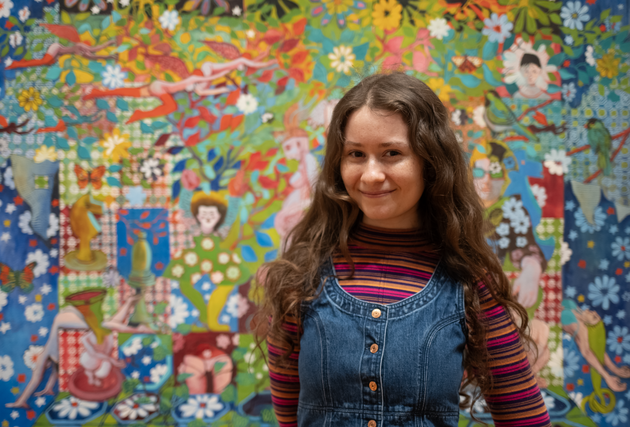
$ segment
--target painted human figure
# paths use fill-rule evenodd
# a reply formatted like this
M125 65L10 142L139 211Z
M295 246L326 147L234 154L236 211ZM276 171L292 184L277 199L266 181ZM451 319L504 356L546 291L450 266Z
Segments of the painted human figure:
M233 367L233 362L230 356L222 350L210 344L205 343L198 346L194 354L186 354L178 368L178 374L192 374L185 381L190 394L202 394L209 393L220 394L230 383L232 379Z
M136 97L136 98L157 97L163 104L152 110L146 111L136 110L131 116L126 123L132 123L143 119L160 117L168 115L176 111L178 106L174 98L175 94L182 91L193 92L201 96L207 96L220 94L228 92L228 88L212 88L212 81L229 73L236 69L240 70L246 67L253 68L262 68L277 64L276 60L261 62L241 57L225 63L217 63L207 62L203 64L201 68L188 77L178 82L169 82L158 80L144 86L133 88L121 88L105 90L95 88L82 98L89 99L117 96Z
M549 326L533 316L542 299L544 293L540 287L540 280L542 273L546 268L547 263L541 250L534 237L531 220L529 214L523 205L519 195L505 197L504 193L509 183L507 171L518 168L516 159L509 148L501 142L491 140L483 151L476 148L471 157L471 162L475 187L486 209L486 215L492 227L486 237L506 269L520 271L512 286L513 292L517 299L528 311L530 322L531 335L537 347L537 358L535 349L531 349L528 353L533 372L538 373L545 366L551 355L548 346ZM538 378L539 385L546 388L546 383L542 378Z
M628 386L619 378L630 378L630 366L617 366L606 351L606 334L603 322L599 314L592 310L581 310L573 300L564 300L562 304L564 308L561 316L562 330L573 338L580 352L599 377L599 381L594 377L594 383L599 382L603 379L610 389L615 392L624 392ZM596 389L600 388L597 384L593 384Z
M79 42L65 46L56 42L51 44L43 57L39 59L21 60L13 61L10 65L5 68L7 70L40 66L48 66L54 64L61 55L78 55L90 60L97 60L118 59L118 53L107 55L98 55L95 53L106 48L116 44L116 40L110 40L100 45L92 46Z
M521 59L519 71L523 77L525 83L519 86L519 90L514 94L514 98L521 99L536 99L542 101L550 100L550 97L538 84L539 79L543 77L541 75L543 72L539 57L533 53L524 53Z
M48 394L54 396L54 386L58 380L59 346L58 336L60 329L88 329L81 341L86 347L86 352L80 358L79 362L84 368L90 384L98 385L101 379L106 377L113 367L123 368L126 363L110 356L114 345L112 330L122 333L156 333L145 326L132 327L128 325L129 317L140 295L128 299L110 320L97 324L87 319L79 309L73 306L63 307L55 317L49 332L49 337L33 368L32 377L22 393L15 402L5 404L6 407L12 407L29 408L27 401L33 393L37 396ZM41 382L48 367L53 369L43 390L34 393Z
M282 207L275 217L274 225L281 238L283 243L285 238L302 217L304 211L310 204L311 189L315 182L318 172L318 164L316 158L310 151L308 134L305 130L299 127L300 116L299 107L296 103L286 111L284 121L285 131L274 133L275 136L281 138L281 143L285 156L289 160L297 160L299 164L298 169L289 180L289 185L293 188L285 199Z

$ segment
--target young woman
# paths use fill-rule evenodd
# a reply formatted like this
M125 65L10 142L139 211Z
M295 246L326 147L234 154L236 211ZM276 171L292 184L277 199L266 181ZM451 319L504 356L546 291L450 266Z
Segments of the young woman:
M458 426L460 387L474 384L482 393L497 426L550 426L549 416L523 347L532 343L527 334L527 313L514 299L508 281L483 234L484 209L475 190L468 164L449 126L448 112L435 94L422 82L401 72L367 77L342 98L335 108L327 137L326 155L310 209L289 235L291 242L279 259L266 265L261 280L266 290L257 330L259 339L267 339L274 409L281 426L385 427L390 426Z

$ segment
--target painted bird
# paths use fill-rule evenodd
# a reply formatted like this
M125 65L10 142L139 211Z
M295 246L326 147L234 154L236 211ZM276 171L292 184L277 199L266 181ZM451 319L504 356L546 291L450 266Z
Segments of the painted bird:
M486 95L484 118L487 125L493 132L498 133L504 132L509 130L513 130L519 134L526 137L531 140L538 142L539 140L537 136L529 129L518 121L516 116L511 110L501 99L496 91L488 91Z
M584 126L587 130L587 136L588 144L598 157L597 164L599 169L601 169L604 176L610 176L612 173L612 165L610 160L612 147L612 139L610 133L601 121L592 117Z

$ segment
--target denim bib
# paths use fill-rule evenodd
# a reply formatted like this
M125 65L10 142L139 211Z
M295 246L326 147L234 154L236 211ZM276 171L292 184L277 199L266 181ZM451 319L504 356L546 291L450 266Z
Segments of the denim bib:
M446 276L440 263L423 290L396 303L385 305L363 301L348 294L334 277L334 266L330 258L321 268L321 292L318 298L302 306L303 333L300 343L299 367L300 389L298 411L298 427L380 427L403 426L408 427L457 426L459 417L459 391L463 373L463 352L466 341L463 287Z

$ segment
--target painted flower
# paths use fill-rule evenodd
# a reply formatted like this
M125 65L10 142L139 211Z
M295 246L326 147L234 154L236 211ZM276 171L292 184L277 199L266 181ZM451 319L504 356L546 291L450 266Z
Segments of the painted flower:
M100 13L101 11L101 9L96 5L95 5L90 9L92 13L92 14L96 15Z
M165 364L156 364L150 371L150 378L152 383L159 383L168 372L169 370L167 365Z
M506 237L502 237L502 238L498 240L498 244L501 249L504 249L508 247L510 242L510 239Z
M229 254L224 252L223 252L218 255L218 262L221 264L225 264L229 262L230 258Z
M510 230L510 228L508 224L503 222L496 227L496 233L500 236L506 236L509 234Z
M130 420L143 419L152 413L158 411L157 396L153 395L147 395L144 393L139 393L128 398L121 402L116 406L115 410L120 418Z
M6 382L10 380L14 373L14 364L10 356L6 355L0 357L0 379Z
M177 26L180 22L180 18L176 9L171 11L165 10L159 19L160 25L161 23L162 28L170 31L174 31Z
M123 72L120 65L117 64L113 66L111 65L106 65L105 70L101 73L103 84L110 89L115 89L124 86L124 80L127 76L127 72Z
M527 238L522 236L516 238L516 246L520 248L525 247L527 244Z
M534 83L535 86L545 91L547 90L550 79L549 75L559 71L555 65L549 65L550 58L545 45L540 45L536 50L531 42L526 42L519 37L516 42L506 51L503 53L504 81L509 84L517 84L517 86L522 87L527 85L527 79L521 71L521 63L524 55L528 54L537 57L540 63L541 71L537 79Z
M609 331L607 341L608 346L609 350L614 351L618 354L622 354L624 350L625 351L630 351L630 336L629 332L628 327L615 325L612 331Z
M588 45L585 52L585 57L586 61L589 65L594 66L596 65L596 62L593 56L594 50L593 46L592 45Z
M630 260L630 238L624 237L617 237L615 242L611 243L612 252L612 256L617 258L617 260Z
M397 29L402 18L402 5L395 0L380 0L379 2L374 4L372 13L373 21L373 25L385 31Z
M437 18L432 20L427 27L430 33L430 36L439 40L441 40L449 34L450 28L446 19L442 18Z
M232 261L237 264L240 264L242 261L240 257L237 253L233 253L232 256Z
M0 18L7 18L9 17L11 13L11 9L12 9L14 5L12 1L10 0L0 0Z
M129 134L121 134L119 129L115 128L111 133L104 133L104 139L99 143L105 150L103 154L105 159L110 159L114 163L118 163L121 158L129 158L128 148L132 145L129 141Z
M240 318L246 314L250 307L248 300L241 295L237 293L229 297L229 298L226 304L226 310L231 316L236 318Z
M263 123L267 123L273 120L274 116L273 113L267 112L266 112L261 115L262 124Z
M34 303L26 307L25 312L25 318L30 322L34 323L38 322L42 320L44 315L44 310L42 304L38 303Z
M352 52L352 48L348 46L341 45L333 48L333 53L328 54L328 57L331 61L331 67L335 69L338 72L342 72L347 74L352 66L356 56Z
M128 357L135 355L142 349L142 339L139 337L134 337L123 349L123 354Z
M8 304L8 294L0 290L0 313L4 307Z
M530 218L524 215L522 216L516 216L510 220L510 224L516 233L521 234L525 234L531 225Z
M246 115L250 114L256 111L258 107L258 102L256 98L251 94L241 94L238 99L236 105L239 111Z
M209 251L213 249L214 247L214 241L210 238L204 238L201 243L202 248L207 251Z
M574 217L576 222L576 226L579 227L581 232L586 232L593 233L600 230L604 224L607 217L601 206L597 206L594 212L593 219L594 223L592 224L587 220L581 208L578 208L574 214Z
M141 165L140 170L143 174L146 180L154 180L164 175L162 170L163 166L158 159L152 158L147 159L143 160Z
M545 154L545 161L543 162L544 166L548 168L550 174L560 176L568 172L568 168L572 160L567 156L565 150L560 150L552 149L550 152Z
M12 32L10 36L9 37L9 42L12 47L15 48L21 44L23 40L23 37L19 31L15 31L17 32Z
M490 42L494 42L503 43L511 35L511 31L513 28L513 24L508 19L507 15L504 14L500 16L493 12L490 17L484 20L485 25L482 31L483 34L487 36Z
M173 276L178 278L182 276L183 275L185 270L184 269L182 265L178 264L172 268L171 273Z
M201 262L200 267L201 271L206 272L206 273L211 271L213 267L213 264L211 260L207 260L207 259Z
M29 264L36 261L37 264L33 271L35 277L39 277L46 272L50 265L49 260L49 255L45 253L40 249L38 249L34 252L27 253L27 257L25 263Z
M28 7L26 6L18 11L18 16L21 22L26 22L30 16L30 11Z
M515 198L511 197L503 203L502 208L503 216L508 219L511 220L518 217L523 216L524 212L523 211L523 205L522 201Z
M35 163L41 163L45 161L49 161L54 162L57 160L57 151L55 146L49 146L42 145L36 150L34 159L33 159Z
M615 52L610 52L604 55L601 59L596 60L597 66L597 70L602 77L613 78L619 74L619 65L621 61L621 58L615 58Z
M227 268L226 273L227 278L233 282L239 279L241 275L240 269L235 266L231 266Z
M568 35L564 38L565 44L566 44L570 46L574 44L574 40L572 36Z
M597 307L600 306L605 310L609 309L611 303L615 304L619 303L620 299L618 294L621 287L616 283L614 278L605 275L601 277L596 277L593 283L588 284L588 296L593 302L593 306Z
M579 372L581 366L579 354L571 350L564 353L564 372L567 377L572 377L575 373Z
M485 112L485 106L483 105L478 105L473 111L473 121L476 125L480 127L485 128L487 125L484 118Z
M40 356L44 350L43 346L34 345L30 345L28 349L24 352L23 357L24 363L29 369L33 370L38 362Z
M579 1L569 1L563 6L561 10L560 17L564 20L563 25L571 29L576 29L581 32L584 28L583 23L588 21L590 17L588 13L588 8L586 5L582 5Z
M626 403L621 399L617 401L617 402L613 410L605 415L606 422L612 424L613 426L622 425L627 425L629 409L624 407Z
M174 329L180 324L184 323L187 318L190 314L188 307L182 296L171 294L169 301L171 309L171 313L168 319L169 326Z
M570 102L575 98L576 94L576 87L574 83L575 82L570 82L567 84L563 84L561 90L563 98L565 101Z
M109 287L113 288L117 288L120 284L122 277L119 273L114 267L110 267L106 272L104 272L102 276L103 284Z
M34 111L38 111L39 107L43 102L39 91L33 87L22 91L18 98L19 105L24 108L25 112Z
M190 266L192 266L196 265L198 261L198 257L196 253L192 252L189 252L185 254L184 259L185 263Z
M542 209L546 204L547 197L546 188L537 184L535 184L531 186L531 188L532 192L538 204Z
M20 228L21 232L27 235L32 235L33 231L30 225L32 217L32 216L31 212L27 210L22 213L19 217L18 224L19 229Z
M581 407L583 399L584 398L583 393L573 391L575 392L569 392L569 397L576 403L578 407Z
M225 349L229 347L231 343L231 341L229 336L224 334L222 334L216 337L216 346L221 349Z
M210 276L212 282L218 285L219 284L223 281L224 277L224 275L223 273L219 271L214 271Z
M224 409L224 404L218 401L218 396L214 395L198 395L189 397L186 403L181 405L179 408L181 410L183 417L188 418L193 416L197 419L200 419L214 417L216 413Z
M563 242L561 243L560 254L560 259L561 265L563 265L570 260L571 257L573 252L572 251L569 246L568 242Z
M68 397L60 401L53 406L52 410L58 412L58 417L73 420L79 415L83 418L89 417L92 413L92 411L99 407L99 403L86 401L77 398L73 396L68 396Z

